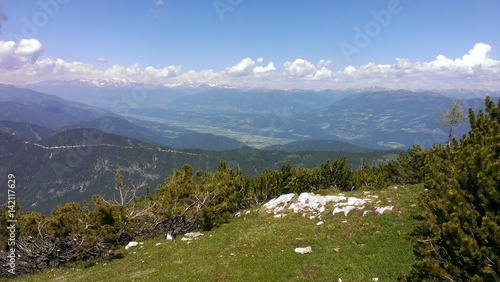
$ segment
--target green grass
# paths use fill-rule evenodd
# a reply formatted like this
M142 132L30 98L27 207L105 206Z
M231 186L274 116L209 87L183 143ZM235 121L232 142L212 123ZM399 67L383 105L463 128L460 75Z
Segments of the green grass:
M394 210L380 215L373 211L362 217L362 211L353 211L346 217L342 214L331 215L333 208L329 207L322 217L324 225L316 226L319 219L310 219L299 214L290 214L283 218L275 218L258 207L249 209L250 213L234 219L229 223L208 232L202 237L190 243L181 241L179 237L172 241L166 241L163 237L149 238L143 244L125 251L121 246L123 257L110 261L95 261L81 262L36 274L19 277L14 281L337 281L339 277L344 281L371 281L376 277L381 281L395 281L397 277L407 273L414 260L411 246L406 237L418 222L412 216L419 212L415 204L416 198L423 190L422 184L370 192L380 197L366 206L383 205L394 205ZM314 253L301 255L294 253L294 248L311 246ZM345 195L363 197L363 192L350 192Z

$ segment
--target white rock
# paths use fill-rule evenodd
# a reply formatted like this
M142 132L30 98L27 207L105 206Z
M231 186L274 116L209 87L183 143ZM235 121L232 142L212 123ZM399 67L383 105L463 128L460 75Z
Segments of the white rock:
M169 240L173 240L173 237L171 233L169 233L166 235L166 239Z
M378 281L380 279L378 278L373 278L372 281Z
M192 232L184 234L184 237L180 240L185 241L190 241L197 238L201 236L204 236L204 234L199 232Z
M303 211L308 211L317 212L321 213L325 211L325 205L330 202L338 202L346 199L342 196L328 196L316 195L312 193L301 193L298 198L296 202L290 204L288 209L292 209L296 213Z
M361 206L365 204L366 202L370 202L372 200L368 199L362 199L354 197L349 197L347 200L347 205L352 205Z
M382 214L387 210L391 210L392 212L393 206L386 206L384 207L376 207L376 211L380 214Z
M320 222L317 222L316 226L319 226L323 224L325 222L321 221L318 221Z
M291 194L285 194L280 196L280 197L270 200L268 203L264 204L264 208L265 207L267 212L272 213L277 213L283 209L284 209L285 205L289 203L295 195L294 193L289 193Z
M355 209L356 208L355 206L347 205L348 206L339 207L335 207L332 214L335 215L337 213L341 213L343 212L346 217L347 215L350 211Z
M309 245L308 247L302 248L298 247L300 248L295 248L295 253L301 254L305 254L312 253L312 249Z
M129 248L137 246L139 243L134 241L132 241L128 243L125 247L126 250L130 249Z

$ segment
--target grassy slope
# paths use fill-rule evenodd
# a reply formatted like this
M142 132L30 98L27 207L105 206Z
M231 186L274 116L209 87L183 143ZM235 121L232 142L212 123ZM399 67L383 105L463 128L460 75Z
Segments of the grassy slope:
M317 219L311 220L299 214L291 214L283 218L275 218L267 213L261 208L253 208L249 214L234 219L229 223L206 233L204 237L188 243L181 241L179 237L172 241L166 241L163 237L144 240L144 244L126 251L122 248L123 258L110 261L82 262L30 276L19 277L16 281L225 281L337 281L338 277L345 281L370 281L377 276L380 281L395 281L397 277L407 272L414 260L411 246L405 237L414 227L417 222L412 216L419 212L415 204L417 195L423 192L423 185L414 185L371 192L380 197L366 207L377 205L395 205L394 210L381 215L372 211L363 217L361 211L353 211L346 217L342 214L331 215L333 208L329 207L322 217L324 224L316 227ZM294 248L311 246L314 253L302 255L294 253ZM346 192L346 196L364 197L363 192Z

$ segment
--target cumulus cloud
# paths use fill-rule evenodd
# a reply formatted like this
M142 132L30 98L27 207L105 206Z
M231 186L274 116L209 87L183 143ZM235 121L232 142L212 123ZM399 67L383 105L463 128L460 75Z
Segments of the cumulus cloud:
M323 59L319 61L317 66L319 67L317 68L326 68L330 66L331 64L331 60L323 60Z
M253 73L257 75L261 75L267 73L275 71L276 69L273 62L270 62L266 67L260 66L258 66L253 69Z
M169 78L178 76L181 72L182 70L182 66L169 66L159 69L157 69L151 66L149 66L144 69L144 74L148 76L150 80L157 78Z
M460 88L500 90L500 61L490 58L491 46L479 42L466 54L458 58L449 58L442 54L437 55L435 60L427 62L414 62L406 58L397 58L393 64L379 64L372 62L362 65L348 66L336 71L328 69L333 65L331 60L320 60L315 64L301 58L287 61L277 68L274 62L265 63L264 58L253 59L249 57L243 59L235 65L219 70L206 69L198 70L183 70L182 66L143 67L138 64L127 66L116 64L103 70L91 64L76 61L70 62L55 58L40 58L43 47L36 39L25 39L17 43L13 41L0 41L0 82L11 83L20 83L49 80L94 79L117 79L128 81L169 85L179 85L187 83L231 86L236 87L261 87L287 89L295 88L310 89L318 89L359 88L375 86L392 88L421 89L443 89ZM95 61L101 63L106 62L106 58L96 58Z
M445 69L456 70L469 70L476 67L488 67L497 65L498 61L493 60L489 58L488 54L492 48L487 44L481 43L477 43L468 53L460 58L454 60L447 58L441 54L437 56L436 60L426 63L416 63L415 67L420 70L437 71Z
M18 68L26 64L33 63L37 60L42 51L42 45L38 40L34 39L23 39L17 44L13 41L0 41L0 68L10 69L14 68Z
M341 78L343 83L347 83L349 78L352 83L350 87L357 85L361 87L373 86L374 85L392 88L423 89L435 89L439 88L448 89L459 88L482 89L496 91L500 90L500 83L497 78L500 73L500 61L491 59L488 55L492 47L487 44L481 43L477 43L468 53L459 58L451 59L441 54L437 56L435 60L428 62L412 62L408 59L404 58L397 58L395 64L377 64L373 62L363 65L355 67L349 66L335 74L336 78Z
M308 61L300 58L292 62L288 61L284 63L283 75L287 77L305 78L306 79L319 80L331 78L333 74L333 72L327 68L331 64L331 60L320 60L317 65L315 65Z
M233 66L229 68L227 68L227 74L234 77L243 76L250 74L252 70L252 68L256 63L255 61L248 57L241 61L236 65Z
M284 63L284 67L283 71L284 75L292 77L313 77L317 70L315 66L310 62L300 58L293 61L295 62L288 61Z

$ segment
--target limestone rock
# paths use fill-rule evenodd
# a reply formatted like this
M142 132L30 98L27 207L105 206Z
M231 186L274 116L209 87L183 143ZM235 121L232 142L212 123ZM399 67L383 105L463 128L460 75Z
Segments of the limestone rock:
M301 254L305 254L312 253L312 249L309 245L308 247L303 248L297 247L299 248L295 248L295 253Z
M184 237L180 240L185 241L190 241L202 236L204 236L204 234L199 232L192 232L184 234Z
M130 249L129 248L137 246L139 243L134 241L132 241L128 243L125 247L126 250Z

